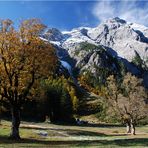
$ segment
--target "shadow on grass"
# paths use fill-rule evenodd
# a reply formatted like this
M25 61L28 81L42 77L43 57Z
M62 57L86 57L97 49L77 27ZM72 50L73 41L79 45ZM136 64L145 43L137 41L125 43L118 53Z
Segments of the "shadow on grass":
M104 136L102 137L109 136L103 133L88 131L84 130L86 131L82 130L78 130L68 129L61 129L59 130L65 132L69 135L72 136L102 136L100 137Z
M55 132L56 132L58 136L59 131L61 133L64 133L68 135L69 136L110 136L103 133L88 131L84 130L86 131L82 130L72 129L58 129L58 130L54 128L50 128L44 129L40 128L28 127L30 128L25 127L25 129L30 129L41 130L45 131L43 130L50 132L54 131Z
M99 127L103 128L112 127L124 127L124 125L120 124L104 124L98 123L100 124L93 124L89 123L85 125L81 125L81 126L88 127Z
M33 139L22 139L17 141L8 139L8 137L6 136L0 136L0 144L4 145L7 144L34 144L47 145L52 146L61 145L70 146L68 145L75 146L100 146L98 145L105 146L113 145L116 146L122 146L126 147L133 146L140 146L144 147L148 146L148 139L146 138L138 138L126 139L110 140L83 140L79 141L79 140L57 141L51 141L53 140L48 141Z
M31 127L27 126L29 127L21 127L21 129L28 129L41 130L51 130L51 129L55 130L56 129L50 128L46 127L48 128L36 127Z
M30 127L20 127L26 129L42 130L44 131L44 130L49 132L52 131L56 132L58 136L59 131L61 133L64 133L68 135L69 136L89 136L89 137L93 136L91 137L96 136L104 137L119 136L127 136L127 134L123 133L117 133L119 132L112 134L105 134L100 132L94 131L87 131L87 129L83 130L79 129L63 129L59 128L57 131L57 128L52 128L46 127L46 128ZM59 134L61 135L63 134ZM65 137L67 137L66 135Z
M97 123L99 124L93 123L89 123L89 122L85 124L79 125L75 123L76 124L72 124L66 123L68 124L64 123L56 122L52 124L56 125L67 126L72 126L85 127L99 127L103 128L110 127L126 127L122 124L118 124L112 123L114 124L109 123L105 123L107 124L103 123Z

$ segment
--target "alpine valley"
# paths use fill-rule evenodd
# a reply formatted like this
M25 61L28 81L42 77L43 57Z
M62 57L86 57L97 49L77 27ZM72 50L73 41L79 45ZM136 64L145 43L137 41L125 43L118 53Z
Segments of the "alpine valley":
M1 16L0 23L0 148L5 147L22 147L68 147L114 147L116 148L125 147L129 148L134 147L148 147L148 21L148 2L140 1L122 0L118 2L114 1L98 0L89 1L79 0L77 1L46 1L0 2L0 12Z

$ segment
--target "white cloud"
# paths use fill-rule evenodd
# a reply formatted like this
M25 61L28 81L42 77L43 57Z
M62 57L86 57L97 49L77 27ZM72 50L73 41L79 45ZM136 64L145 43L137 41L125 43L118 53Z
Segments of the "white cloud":
M145 25L146 26L148 26L148 3L147 1L139 2L135 0L131 1L121 0L123 1L107 1L103 0L105 1L100 1L96 2L94 6L92 11L93 15L97 17L100 22L104 21L109 18L118 17L119 17L126 20L130 22L133 22Z

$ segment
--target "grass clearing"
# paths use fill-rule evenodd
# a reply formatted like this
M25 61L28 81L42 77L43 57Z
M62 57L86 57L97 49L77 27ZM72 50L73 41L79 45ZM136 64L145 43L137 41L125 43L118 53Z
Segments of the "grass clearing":
M11 147L15 148L20 147L53 147L103 147L107 148L118 147L138 147L136 148L143 147L141 148L146 147L148 146L148 126L137 127L137 134L134 136L125 134L125 127L124 127L117 125L103 125L99 124L99 125L77 126L59 125L44 123L36 123L22 122L20 129L20 134L22 139L18 141L16 141L8 139L9 134L11 127L10 128L11 122L2 120L0 127L0 148L6 147L7 148Z

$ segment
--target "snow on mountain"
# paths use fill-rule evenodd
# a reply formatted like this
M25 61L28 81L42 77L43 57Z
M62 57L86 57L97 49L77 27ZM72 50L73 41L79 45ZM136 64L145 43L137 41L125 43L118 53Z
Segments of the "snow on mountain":
M110 48L120 57L127 59L128 61L132 61L132 60L135 55L135 51L137 51L141 57L142 59L146 59L148 55L147 48L148 50L148 28L142 25L127 22L124 20L117 17L116 18L110 19L102 23L98 26L94 28L85 27L81 27L73 29L70 31L65 31L61 32L57 29L53 28L47 30L47 32L42 37L50 41L51 43L61 47L67 50L68 52L72 54L76 48L77 45L83 42L87 42L96 45L102 45L106 47Z
M70 75L72 75L72 69L69 63L65 61L60 60L61 63L63 67L67 69Z
M43 38L44 38L50 41L61 41L63 39L63 35L58 29L54 28L51 28L47 29L47 31L43 34Z
M64 48L68 48L70 44L71 47L72 46L78 43L84 42L86 41L90 43L95 44L95 41L94 41L87 36L87 33L90 28L86 27L82 27L74 29L71 31L67 32L63 32L65 36L70 36L66 39L65 39L62 45Z
M88 70L94 73L100 67L107 67L112 70L117 71L118 64L113 60L115 56L119 61L123 61L125 65L128 70L135 74L140 73L138 69L130 63L136 55L136 51L145 62L148 58L148 28L144 26L138 24L126 22L126 21L117 17L115 18L106 20L94 28L84 27L75 28L70 31L65 31L61 32L57 29L53 28L49 29L43 34L42 38L51 43L57 48L57 54L62 61L62 65L66 68L70 68L68 64L74 66L82 71ZM112 55L111 58L108 54Z
M58 46L61 46L61 42L59 41L50 41L50 43Z
M129 24L131 27L132 28L136 31L138 31L142 33L147 39L148 37L148 27L138 24L134 23L131 23Z
M48 42L50 41L42 37L39 37L40 39L46 42Z
M148 26L147 28L146 26L134 23L129 23L129 24L131 27L132 28L135 30L138 30L142 32L146 30L148 30Z
M95 40L96 43L99 44L106 46L113 49L118 55L119 56L124 58L128 60L129 61L131 61L135 55L135 49L143 59L146 56L148 56L148 54L146 51L146 50L148 47L148 38L144 36L145 35L140 32L138 32L133 29L136 25L135 26L131 26L131 23L130 25L123 20L118 18L113 18L115 19L110 19L101 24L95 28L91 29L88 31L88 35L91 39ZM144 28L141 27L140 30ZM138 28L138 25L137 26Z
M57 50L57 54L62 66L67 69L70 75L75 79L72 74L73 68L80 71L78 72L84 74L87 72L91 72L95 76L101 75L103 71L109 72L110 73L114 73L121 74L123 70L121 65L123 64L125 69L130 72L136 75L143 77L145 83L148 81L147 73L143 73L141 69L135 65L131 63L135 57L137 52L148 67L148 27L134 23L130 23L117 17L116 18L105 20L107 21L103 22L96 27L92 28L87 27L83 27L75 28L70 31L62 31L62 32L55 28L48 28L47 30L41 37L44 41L48 41L55 46ZM147 86L148 88L148 83Z

